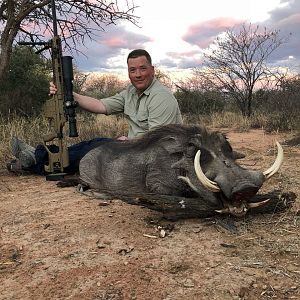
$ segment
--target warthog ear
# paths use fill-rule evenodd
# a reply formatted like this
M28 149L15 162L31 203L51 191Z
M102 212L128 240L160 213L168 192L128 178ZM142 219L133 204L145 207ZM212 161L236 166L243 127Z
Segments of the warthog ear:
M178 153L179 152L183 152L183 143L179 141L177 137L171 136L168 136L161 138L160 141L161 146L170 154Z
M196 134L190 138L188 143L188 147L186 148L186 152L188 157L194 157L197 151L201 148L202 142L202 136L200 134Z
M194 148L200 149L202 146L202 135L200 134L196 134L192 136L189 140L189 145L193 145L196 147Z
M232 152L234 159L241 159L246 157L246 155L242 153L235 151Z

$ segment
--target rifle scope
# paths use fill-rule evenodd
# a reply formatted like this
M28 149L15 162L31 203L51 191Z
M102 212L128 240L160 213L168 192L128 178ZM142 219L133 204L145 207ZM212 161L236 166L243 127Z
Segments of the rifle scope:
M63 75L64 81L64 100L65 110L66 116L69 122L69 137L77 137L78 135L76 123L76 115L75 108L77 107L77 103L74 99L73 94L73 72L72 59L74 59L70 56L62 56Z

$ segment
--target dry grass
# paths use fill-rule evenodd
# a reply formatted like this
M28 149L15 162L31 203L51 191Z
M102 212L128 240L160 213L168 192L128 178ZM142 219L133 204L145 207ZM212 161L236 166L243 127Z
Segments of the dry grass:
M224 112L220 113L213 113L210 115L184 115L184 122L188 124L199 124L213 128L235 128L240 130L238 131L247 131L254 128L265 128L268 118L266 115L260 114L254 114L250 117L245 118L241 114L232 112Z
M34 146L42 142L42 137L49 132L49 128L47 120L41 116L33 118L26 118L13 115L5 118L0 116L0 164L3 165L7 160L11 159L10 141L12 136L16 136L28 143ZM79 138L68 138L67 126L65 126L65 141L67 145L73 144L78 142L96 137L116 137L124 135L126 136L128 127L125 117L109 116L92 116L85 114L78 114L77 119L77 125L79 134ZM240 131L247 131L253 128L265 128L268 121L268 117L262 114L255 114L249 118L243 118L240 114L231 112L223 112L221 113L214 113L210 115L185 115L183 118L185 124L200 124L212 128L234 128Z
M123 135L127 137L128 127L127 122L124 117L109 116L100 115L92 119L81 119L78 123L78 130L80 133L80 140L86 140L92 138L101 136L102 137L110 137L115 138Z
M11 152L10 142L12 137L16 136L31 145L35 146L38 144L42 143L44 135L49 132L49 127L48 122L44 117L29 118L31 119L16 116L12 116L8 118L0 117L0 163L3 167L7 161L13 158ZM122 135L126 135L127 129L127 122L123 117L107 116L99 116L92 118L88 118L83 115L78 115L77 120L77 126L79 134L79 137L75 138L68 138L68 126L65 126L65 130L64 134L66 138L65 141L67 145L74 144L83 140L87 140L96 137L117 137Z

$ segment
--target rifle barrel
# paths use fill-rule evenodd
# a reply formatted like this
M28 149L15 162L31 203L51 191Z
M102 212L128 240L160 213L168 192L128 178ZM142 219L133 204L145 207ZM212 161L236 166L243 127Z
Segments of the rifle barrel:
M52 15L53 23L53 32L54 36L57 36L58 35L57 22L56 11L55 4L55 0L51 0Z

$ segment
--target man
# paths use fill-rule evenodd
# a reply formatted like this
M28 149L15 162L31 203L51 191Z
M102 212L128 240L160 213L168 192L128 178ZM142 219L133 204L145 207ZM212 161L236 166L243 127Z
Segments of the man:
M74 98L82 109L93 113L110 115L111 114L124 113L129 125L129 129L128 136L119 137L120 140L137 137L149 130L162 125L174 123L179 124L183 123L177 101L171 92L158 81L155 77L151 57L147 51L142 49L136 49L129 53L127 58L128 74L131 84L123 91L111 97L99 100L88 96L85 96L74 93ZM44 166L47 162L48 157L43 145L38 145L36 149L15 138L12 141L12 152L18 159L8 165L8 169L14 171L20 168L40 174L44 174ZM104 138L97 138L90 141L85 141L69 147L70 166L67 172L72 173L77 172L80 159L89 151L99 144ZM50 94L56 93L56 88L51 82L50 87Z

